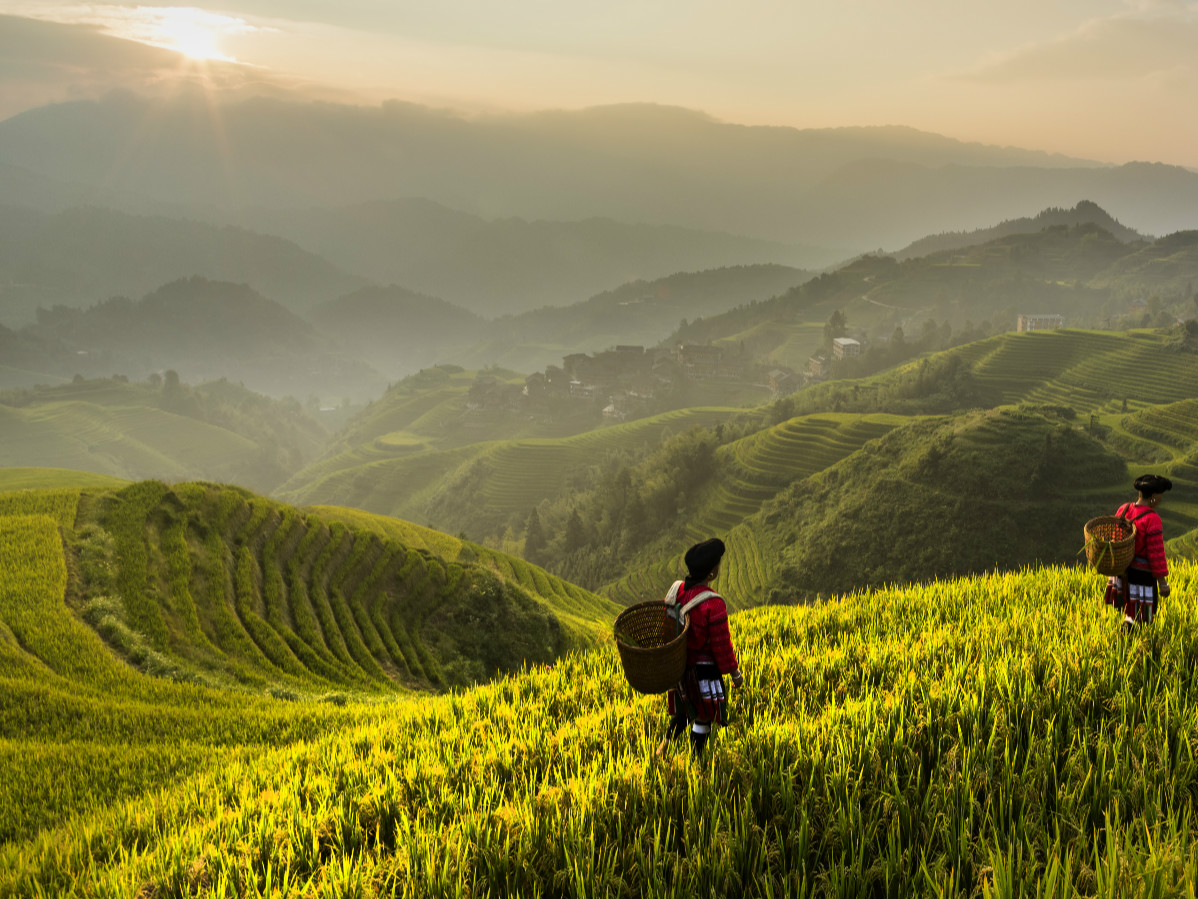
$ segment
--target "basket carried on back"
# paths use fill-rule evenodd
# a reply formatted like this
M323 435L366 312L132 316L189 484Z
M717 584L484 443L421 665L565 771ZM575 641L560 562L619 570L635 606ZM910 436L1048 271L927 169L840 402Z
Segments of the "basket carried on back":
M615 638L625 676L632 687L639 692L647 694L663 693L675 686L682 677L686 663L689 620L680 634L675 635L675 621L667 615L667 606L660 600L636 604L622 611L615 621Z
M1088 563L1101 574L1109 576L1121 576L1133 560L1136 529L1134 524L1122 516L1101 516L1090 520L1084 525L1085 549Z

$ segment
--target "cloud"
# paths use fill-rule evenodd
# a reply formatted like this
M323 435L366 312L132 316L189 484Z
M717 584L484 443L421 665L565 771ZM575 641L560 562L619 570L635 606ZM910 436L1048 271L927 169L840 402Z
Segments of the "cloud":
M190 60L181 53L110 35L101 24L65 24L12 16L0 16L0 119L49 103L95 98L119 89L154 97L168 95L191 86L228 96L268 93L345 100L345 93L328 90L260 68L215 60Z
M1188 6L1175 0L1144 0L1135 4L1136 11L1089 22L1072 33L1055 39L1026 45L987 60L973 70L960 76L963 80L996 84L1011 84L1025 82L1104 80L1139 78L1182 72L1198 77L1198 15Z
M218 49L222 37L251 34L262 29L241 17L184 6L131 6L109 3L72 4L68 3L47 3L42 0L5 0L2 10L7 14L59 24L89 25L108 35L192 55L233 61ZM201 42L205 42L205 53L196 53Z

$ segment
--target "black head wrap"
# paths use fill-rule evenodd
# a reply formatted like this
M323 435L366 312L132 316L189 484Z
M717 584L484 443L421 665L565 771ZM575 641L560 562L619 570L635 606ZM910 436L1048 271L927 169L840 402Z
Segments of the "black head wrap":
M1146 474L1135 479L1133 486L1141 495L1146 497L1155 494L1164 493L1172 488L1172 483L1170 479L1166 477L1153 474Z
M725 552L725 544L718 538L712 538L693 546L685 553L684 560L689 573L686 582L687 588L707 579L719 564Z

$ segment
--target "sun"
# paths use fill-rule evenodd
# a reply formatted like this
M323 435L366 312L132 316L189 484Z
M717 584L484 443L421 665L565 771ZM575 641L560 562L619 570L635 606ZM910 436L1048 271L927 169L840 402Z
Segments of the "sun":
M217 18L196 9L186 8L168 8L162 10L157 26L157 43L161 46L174 50L192 59L199 60L230 60L219 47L220 23L211 20Z

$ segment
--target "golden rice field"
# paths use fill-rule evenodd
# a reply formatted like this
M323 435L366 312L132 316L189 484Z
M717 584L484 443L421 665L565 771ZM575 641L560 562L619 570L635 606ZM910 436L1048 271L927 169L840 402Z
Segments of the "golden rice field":
M61 601L62 552L54 519L38 514L2 519L6 544L0 617L18 640L0 634L4 657L35 656L40 622L59 620L47 661L6 669L4 684L28 697L22 713L0 706L1 808L25 807L0 848L0 896L446 896L1145 897L1192 896L1198 887L1198 567L1176 564L1173 592L1156 623L1130 638L1120 633L1114 613L1099 602L1101 579L1075 568L988 575L850 595L817 606L739 611L730 623L748 680L703 759L681 748L654 756L665 723L660 699L630 693L610 644L465 691L340 705L165 683L121 668ZM131 756L138 784L105 748L139 743L155 751ZM72 662L71 639L86 649L106 690ZM12 586L35 575L43 593L31 598ZM55 791L36 772L69 771Z

